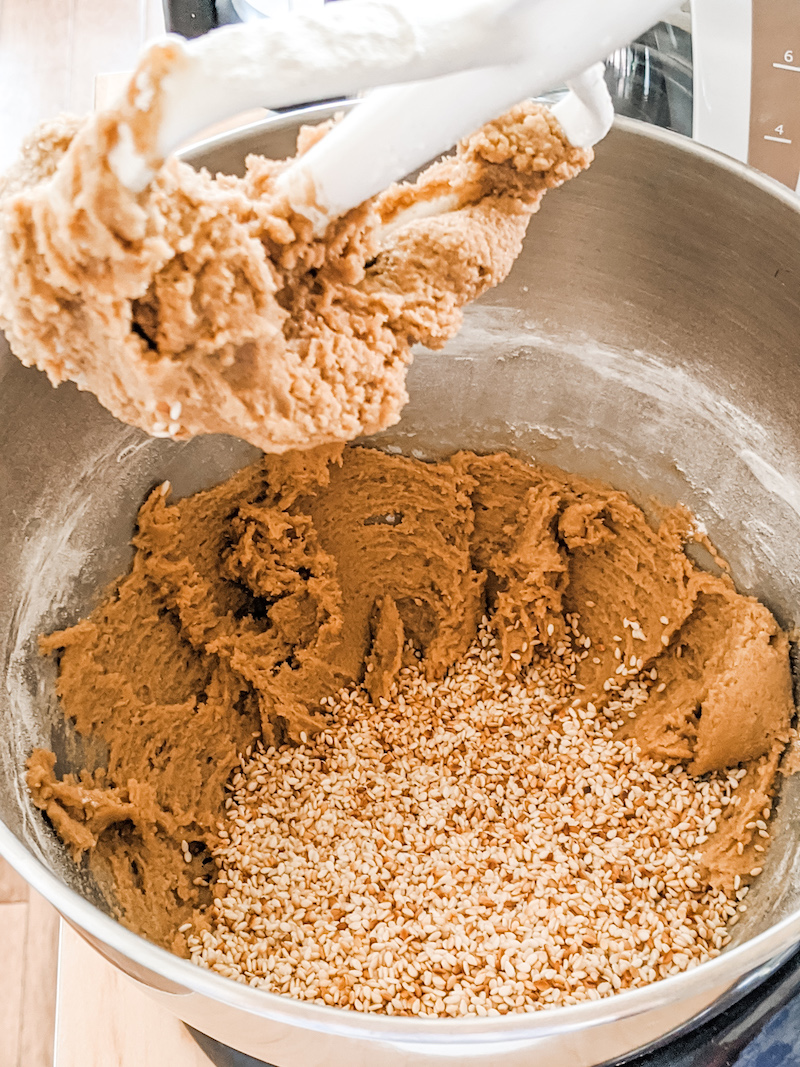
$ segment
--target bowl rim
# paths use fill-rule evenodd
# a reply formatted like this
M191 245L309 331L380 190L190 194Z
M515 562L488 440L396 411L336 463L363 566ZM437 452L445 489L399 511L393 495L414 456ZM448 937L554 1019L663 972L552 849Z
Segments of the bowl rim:
M722 1009L749 989L754 979L777 968L800 937L800 908L755 936L680 974L594 1001L500 1016L445 1018L382 1015L317 1004L266 991L214 973L151 942L121 924L64 883L0 821L0 855L72 925L92 943L99 942L131 962L180 988L171 992L176 997L199 994L225 1006L286 1025L338 1036L407 1044L452 1043L456 1038L480 1043L529 1041L632 1017L723 987L712 1013ZM632 119L616 117L615 130L661 143L727 172L800 214L800 197L774 179L734 159L676 133ZM358 101L337 101L287 110L200 141L181 151L180 156L198 167L207 153L277 130L295 127L299 121L319 122L355 105ZM148 980L130 975L147 987ZM673 1033L687 1028L684 1022Z

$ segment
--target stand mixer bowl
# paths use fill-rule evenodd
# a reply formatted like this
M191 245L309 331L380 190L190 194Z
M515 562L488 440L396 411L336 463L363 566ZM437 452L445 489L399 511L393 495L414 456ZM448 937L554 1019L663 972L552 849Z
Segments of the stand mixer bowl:
M800 618L800 204L778 184L683 138L628 120L618 120L587 174L547 197L509 279L467 311L463 330L442 353L419 352L407 382L411 399L399 424L371 440L376 446L428 459L460 449L505 449L613 483L647 507L652 499L689 506L730 564L740 590L760 597L789 630ZM591 1067L651 1046L730 1005L781 964L800 939L800 776L784 779L771 848L731 947L716 959L654 985L575 1006L501 1017L434 1020L367 1015L305 1003L234 983L162 950L118 924L87 869L76 866L26 794L23 765L34 745L55 749L60 773L83 767L84 743L64 722L54 695L55 667L37 655L37 635L73 623L91 609L106 584L126 568L136 510L150 487L168 478L179 496L216 483L257 455L251 447L232 438L206 437L184 443L156 440L117 422L92 398L69 385L52 390L43 375L20 364L0 346L2 474L0 601L0 853L107 958L193 1027L240 1051L282 1067L414 1067L424 1065ZM194 164L240 174L246 154L290 155L300 123L329 118L341 104L283 114L203 143L186 155Z

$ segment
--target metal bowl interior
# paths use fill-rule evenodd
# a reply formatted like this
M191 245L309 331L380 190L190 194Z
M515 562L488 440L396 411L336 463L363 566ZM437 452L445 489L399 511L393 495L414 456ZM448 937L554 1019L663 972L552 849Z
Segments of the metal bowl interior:
M762 598L789 629L800 621L800 204L780 186L681 138L630 121L619 121L587 174L546 198L510 278L468 310L462 332L441 354L419 351L409 377L410 401L399 424L372 440L379 447L428 459L460 449L505 449L611 482L648 507L651 500L688 505L730 563L740 589ZM208 1032L241 1047L267 1057L269 1027L363 1042L345 1057L350 1064L373 1062L378 1042L384 1063L458 1062L468 1054L479 1063L530 1055L531 1042L557 1038L579 1064L594 1064L658 1039L712 1003L721 1006L800 939L800 777L784 779L772 846L733 945L718 959L667 981L592 1004L504 1018L436 1021L366 1017L271 996L201 970L155 947L115 922L86 868L77 868L27 796L22 770L32 746L54 747L61 771L81 769L85 745L63 721L54 693L54 667L37 654L37 635L74 622L90 610L108 582L127 567L135 512L149 488L168 477L179 496L216 483L257 454L235 438L206 437L184 444L152 439L115 421L89 396L68 385L53 391L42 375L19 365L3 344L0 350L0 439L4 508L0 518L3 563L0 575L0 771L0 851L112 960L166 997L177 1013ZM291 154L299 119L285 114L206 143L190 153L191 162L240 173L247 153ZM650 1023L612 1037L608 1026L636 1018ZM331 1045L315 1059L306 1046L300 1063L334 1063ZM324 119L338 109L334 105L302 113L305 120ZM224 1027L208 1003L230 1013Z

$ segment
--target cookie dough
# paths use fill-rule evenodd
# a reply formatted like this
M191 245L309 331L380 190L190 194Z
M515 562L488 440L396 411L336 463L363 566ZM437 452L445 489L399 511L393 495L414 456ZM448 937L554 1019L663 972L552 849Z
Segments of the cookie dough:
M129 97L119 108L81 121L60 121L38 131L0 188L0 324L15 355L45 371L54 385L68 379L93 392L116 417L156 435L182 439L201 433L230 433L271 453L352 439L395 423L406 400L405 380L414 342L438 349L459 329L464 305L504 279L518 254L529 222L547 189L559 186L589 164L592 151L572 147L547 107L525 102L463 142L454 156L434 164L414 183L398 185L330 224L325 234L315 238L309 220L295 213L273 186L287 163L251 156L243 178L197 172L175 159L168 160L145 191L135 195L118 180L110 164L124 128L144 153L149 135L133 81ZM301 133L299 152L326 132L319 127Z
M577 617L593 653L581 660L578 677L584 699L602 705L635 676L649 684L649 697L625 727L646 751L697 774L742 765L747 774L703 851L710 882L727 886L757 863L753 825L772 795L793 712L787 636L764 605L737 593L728 575L705 572L684 552L687 543L704 539L683 510L666 511L657 530L624 493L505 455L458 454L443 462L426 463L361 447L325 447L265 458L216 487L173 502L165 485L154 491L140 510L132 567L86 620L42 640L43 651L59 657L58 691L65 712L80 734L102 740L109 754L105 766L58 778L52 753L37 750L30 759L28 779L33 798L77 857L88 852L93 870L126 924L181 952L186 948L176 929L190 918L199 928L214 889L206 886L224 810L225 785L243 750L259 737L267 746L308 736L327 722L322 698L363 679L374 701L386 694L412 643L430 677L440 677L467 649L486 613L509 670L517 671L574 639L566 616Z

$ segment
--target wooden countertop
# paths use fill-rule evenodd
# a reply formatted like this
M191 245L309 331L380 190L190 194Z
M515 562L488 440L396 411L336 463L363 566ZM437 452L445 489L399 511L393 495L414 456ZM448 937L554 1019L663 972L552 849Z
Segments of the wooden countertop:
M62 923L60 943L54 1067L210 1067L210 1061L191 1038L181 1022L153 1000L133 981L102 958L69 927Z

